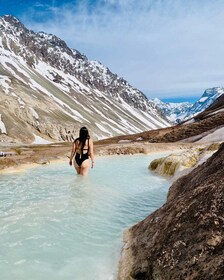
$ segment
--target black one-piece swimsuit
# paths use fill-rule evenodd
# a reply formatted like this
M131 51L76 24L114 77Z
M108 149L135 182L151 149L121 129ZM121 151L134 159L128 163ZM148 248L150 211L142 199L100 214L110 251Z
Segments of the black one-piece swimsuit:
M78 153L76 153L75 158L76 162L78 166L82 166L81 165L83 162L84 161L89 158L88 152L86 153L81 155Z
M89 158L89 138L88 141L88 149L83 149L83 151L86 150L88 151L86 153L82 153L82 155L78 153L76 153L75 158L75 160L78 166L82 166L81 165L83 162L84 161Z

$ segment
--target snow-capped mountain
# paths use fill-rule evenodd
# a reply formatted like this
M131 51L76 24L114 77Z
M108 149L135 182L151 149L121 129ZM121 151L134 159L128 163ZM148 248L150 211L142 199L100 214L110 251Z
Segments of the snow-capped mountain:
M42 32L36 33L27 29L19 20L12 16L2 16L0 22L0 137L19 139L24 142L31 142L40 137L50 140L72 140L81 126L85 125L90 128L92 137L98 139L121 134L129 134L162 127L169 125L158 110L153 102L149 101L143 93L131 86L128 82L114 74L107 68L97 61L91 61L85 56L76 50L69 48L64 41L51 34L47 34Z
M190 108L191 108L193 104L189 102L172 103L168 103L164 102L157 98L152 99L152 100L156 105L163 113L170 122L175 123L179 117L179 115L181 115L185 112Z
M179 123L181 122L192 118L209 107L212 103L224 93L224 88L220 87L216 87L212 88L206 89L200 99L193 104L188 102L172 103L166 103L157 98L152 99L152 100L156 105L158 109L160 109L167 119L173 123Z
M206 89L200 99L193 104L192 107L188 108L187 110L178 116L178 117L181 121L189 119L195 116L200 113L206 109L218 98L222 95L224 94L224 88L220 87L216 87L212 88Z

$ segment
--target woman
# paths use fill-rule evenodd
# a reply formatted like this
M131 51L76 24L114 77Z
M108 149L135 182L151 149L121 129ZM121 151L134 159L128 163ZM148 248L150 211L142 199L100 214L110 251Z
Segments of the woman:
M89 162L89 158L90 156L92 162L92 166L91 166L93 169L94 163L93 143L90 138L89 133L86 127L82 127L80 130L79 134L79 138L76 139L73 144L72 147L69 164L72 166L72 160L75 155L74 166L78 174L85 176L88 174Z

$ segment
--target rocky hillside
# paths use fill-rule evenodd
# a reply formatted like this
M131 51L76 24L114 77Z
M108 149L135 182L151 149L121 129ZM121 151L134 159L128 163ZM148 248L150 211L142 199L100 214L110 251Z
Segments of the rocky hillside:
M131 228L126 233L126 243L123 249L119 267L118 280L124 280L139 279L144 280L148 279L155 280L197 280L201 279L206 280L219 280L224 279L223 253L224 243L223 213L224 195L224 142L218 151L204 163L196 168L189 174L180 178L171 186L166 203L159 209L150 215L144 220Z
M189 120L184 123L170 127L162 129L153 130L136 134L116 137L107 139L100 141L100 143L118 143L124 141L134 142L137 141L147 141L153 143L161 143L178 142L176 141L191 142L203 143L212 142L210 143L224 141L224 95L221 95L213 104L204 111L193 118Z
M107 68L97 61L91 61L79 52L68 47L65 42L51 34L46 34L42 32L36 33L27 29L19 20L11 16L2 16L0 21L0 136L2 141L18 139L23 142L32 142L38 139L44 138L51 141L72 140L81 126L85 125L89 127L95 140L116 135L135 133L142 131L164 127L169 125L155 107L154 103L149 101L143 93L131 86L128 82L114 74Z

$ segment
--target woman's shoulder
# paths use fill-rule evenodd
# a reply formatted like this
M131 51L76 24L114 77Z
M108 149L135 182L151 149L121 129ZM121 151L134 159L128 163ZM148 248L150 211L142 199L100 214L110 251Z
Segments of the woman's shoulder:
M89 139L89 145L93 145L93 143L92 139Z

